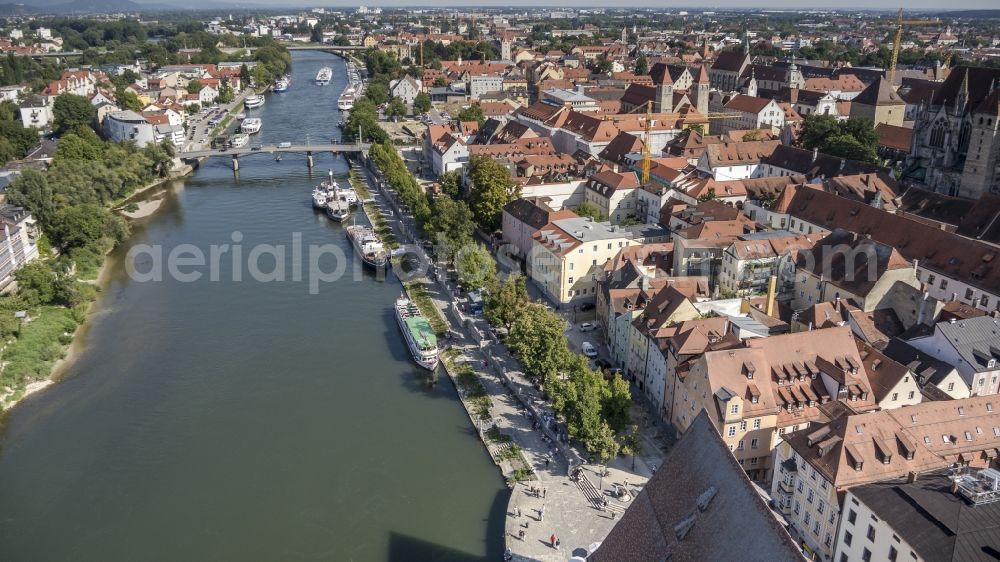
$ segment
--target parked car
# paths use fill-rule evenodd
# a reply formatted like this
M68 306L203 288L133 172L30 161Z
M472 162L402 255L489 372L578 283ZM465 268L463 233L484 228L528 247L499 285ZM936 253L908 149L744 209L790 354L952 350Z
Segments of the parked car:
M578 328L580 332L588 332L592 331L596 329L596 325L590 322L585 322L580 324Z
M282 142L278 144L278 148L291 148L292 144L291 142Z
M589 342L583 342L582 346L582 351L584 355L590 358L598 357L598 353L595 347Z
M579 310L582 311L589 311L595 309L595 304L593 303L585 303L580 305Z

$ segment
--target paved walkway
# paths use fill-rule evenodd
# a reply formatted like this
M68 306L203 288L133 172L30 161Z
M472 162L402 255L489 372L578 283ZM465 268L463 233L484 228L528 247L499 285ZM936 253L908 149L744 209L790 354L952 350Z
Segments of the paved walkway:
M662 457L658 447L645 446L643 454L633 459L620 457L611 463L603 477L604 467L587 464L581 447L560 441L564 428L551 422L544 427L535 427L536 420L551 419L552 409L522 372L519 364L504 347L489 336L488 323L481 318L471 318L471 328L466 328L467 322L456 322L455 313L449 310L454 298L448 285L423 279L425 288L459 336L452 344L463 352L461 359L473 366L492 399L493 423L520 446L526 460L535 470L535 479L515 484L509 499L505 528L505 544L512 550L515 560L563 561L574 555L585 556L589 546L604 539L628 504L649 478ZM370 180L372 195L381 208L394 210L388 218L402 243L410 243L415 230L390 199L392 191L380 192ZM625 485L630 494L621 500L614 494ZM582 477L575 480L569 476L571 468L579 467ZM554 534L560 541L559 549L553 547L550 540ZM633 417L641 420L640 407L634 406Z

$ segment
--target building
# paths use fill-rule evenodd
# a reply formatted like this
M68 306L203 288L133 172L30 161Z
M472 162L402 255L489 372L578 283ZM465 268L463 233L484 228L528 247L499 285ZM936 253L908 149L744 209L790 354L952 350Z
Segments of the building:
M920 403L923 399L920 386L916 376L908 367L892 359L870 345L858 340L858 347L862 362L868 375L876 403L880 409L891 409Z
M1000 390L1000 336L1000 320L990 316L981 316L960 320L953 320L936 323L933 333L927 336L914 338L906 342L915 348L940 360L955 366L971 396L998 394Z
M103 129L105 136L115 142L135 142L137 146L142 147L157 140L153 125L143 116L132 111L124 110L109 113L104 120Z
M903 177L945 194L974 198L1000 190L1000 171L996 168L1000 157L1000 82L1000 68L956 67L934 93L931 103L918 112L914 127L913 146L903 173Z
M38 258L37 240L39 235L35 220L30 213L23 208L5 204L0 207L0 224L3 228L0 232L0 288L6 287L13 281L15 272L26 263Z
M623 248L636 244L666 241L667 233L661 229L642 226L625 228L607 223L596 222L589 218L567 218L552 221L533 235L534 244L527 260L529 278L554 302L565 305L595 302L598 276L606 261L614 257Z
M544 197L521 197L504 206L502 218L502 235L505 243L512 245L515 255L523 259L529 255L534 243L533 235L546 225L555 220L576 217L575 213L569 210L555 210L549 206L551 199Z
M744 50L732 50L720 52L708 72L711 88L725 92L731 92L736 90L740 83L740 78L746 68L750 66L750 57L748 52Z
M54 116L52 106L43 96L31 96L22 102L19 108L21 122L24 128L29 128L46 129L54 120Z
M807 236L791 233L787 231L772 231L742 235L723 250L719 278L719 286L725 291L738 296L766 293L769 280L773 275L780 278L793 274L796 256L799 251L811 249L815 242Z
M858 486L846 492L844 503L848 513L837 536L834 560L846 562L868 560L913 561L922 562L996 559L1000 535L1000 473L994 468L982 470L966 470L958 473L942 470L891 481Z
M744 179L753 177L762 160L773 152L781 144L779 140L771 141L752 141L726 142L707 144L704 151L698 160L697 169L711 175L717 181Z
M749 552L757 559L778 562L801 560L802 556L783 527L770 511L755 487L742 472L706 415L702 414L691 423L688 433L669 451L660 467L639 493L599 548L586 558L593 562L644 562L654 560L744 560Z
M846 499L846 492L860 486L901 479L954 466L988 467L996 457L996 449L1000 444L1000 412L995 407L1000 405L996 397L986 396L960 400L932 401L895 409L856 413L848 409L831 412L831 421L788 434L776 450L775 463L777 470L771 486L771 495L779 510L791 520L789 532L821 561L834 561L835 539L851 546L855 540L874 544L873 530L868 529L873 520L858 520L851 513L855 506Z
M776 134L785 126L785 112L774 99L738 94L724 104L723 112L734 115L712 122L712 134L723 134L731 130L764 129Z
M871 120L875 125L884 124L896 126L902 126L906 107L906 102L899 96L885 79L881 77L873 82L851 101L850 118Z
M635 172L630 171L616 172L609 169L605 169L590 176L587 181L585 192L585 201L598 209L603 217L607 218L612 224L619 224L628 219L642 219L638 215L636 192L641 191L639 180Z
M682 371L678 369L671 423L682 434L700 411L704 409L752 480L769 483L772 475L772 451L786 432L796 431L822 419L822 408L831 402L843 401L858 411L872 410L875 406L868 379L850 329L842 327L748 339L738 346L707 351L688 362Z
M408 106L412 106L417 95L423 91L421 83L415 79L407 75L400 79L390 81L389 89L390 97L398 97Z

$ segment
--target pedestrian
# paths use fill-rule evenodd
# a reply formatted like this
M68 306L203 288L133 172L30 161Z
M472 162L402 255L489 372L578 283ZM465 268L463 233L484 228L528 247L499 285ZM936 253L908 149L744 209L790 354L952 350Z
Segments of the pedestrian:
M616 511L611 511L612 520L615 520L616 518Z
M525 540L524 539L525 533L524 529L520 529L518 533L518 536L521 541Z
M546 496L547 488L543 488L542 493L542 498L544 499Z
M516 518L520 518L521 516L521 511L519 507L515 507L515 516Z
M550 537L550 543L552 548L555 548L556 542L556 537L553 533Z
M548 458L546 458L545 461L545 466L548 467L549 467L550 463L550 459Z
M558 550L560 548L561 542L559 538L556 539L555 548Z

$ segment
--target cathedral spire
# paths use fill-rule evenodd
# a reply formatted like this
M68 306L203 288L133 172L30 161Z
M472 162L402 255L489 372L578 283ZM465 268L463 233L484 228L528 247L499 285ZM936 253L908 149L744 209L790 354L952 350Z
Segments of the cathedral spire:
M956 103L955 110L956 114L963 111L966 107L969 97L969 71L966 67L959 93L956 98Z

